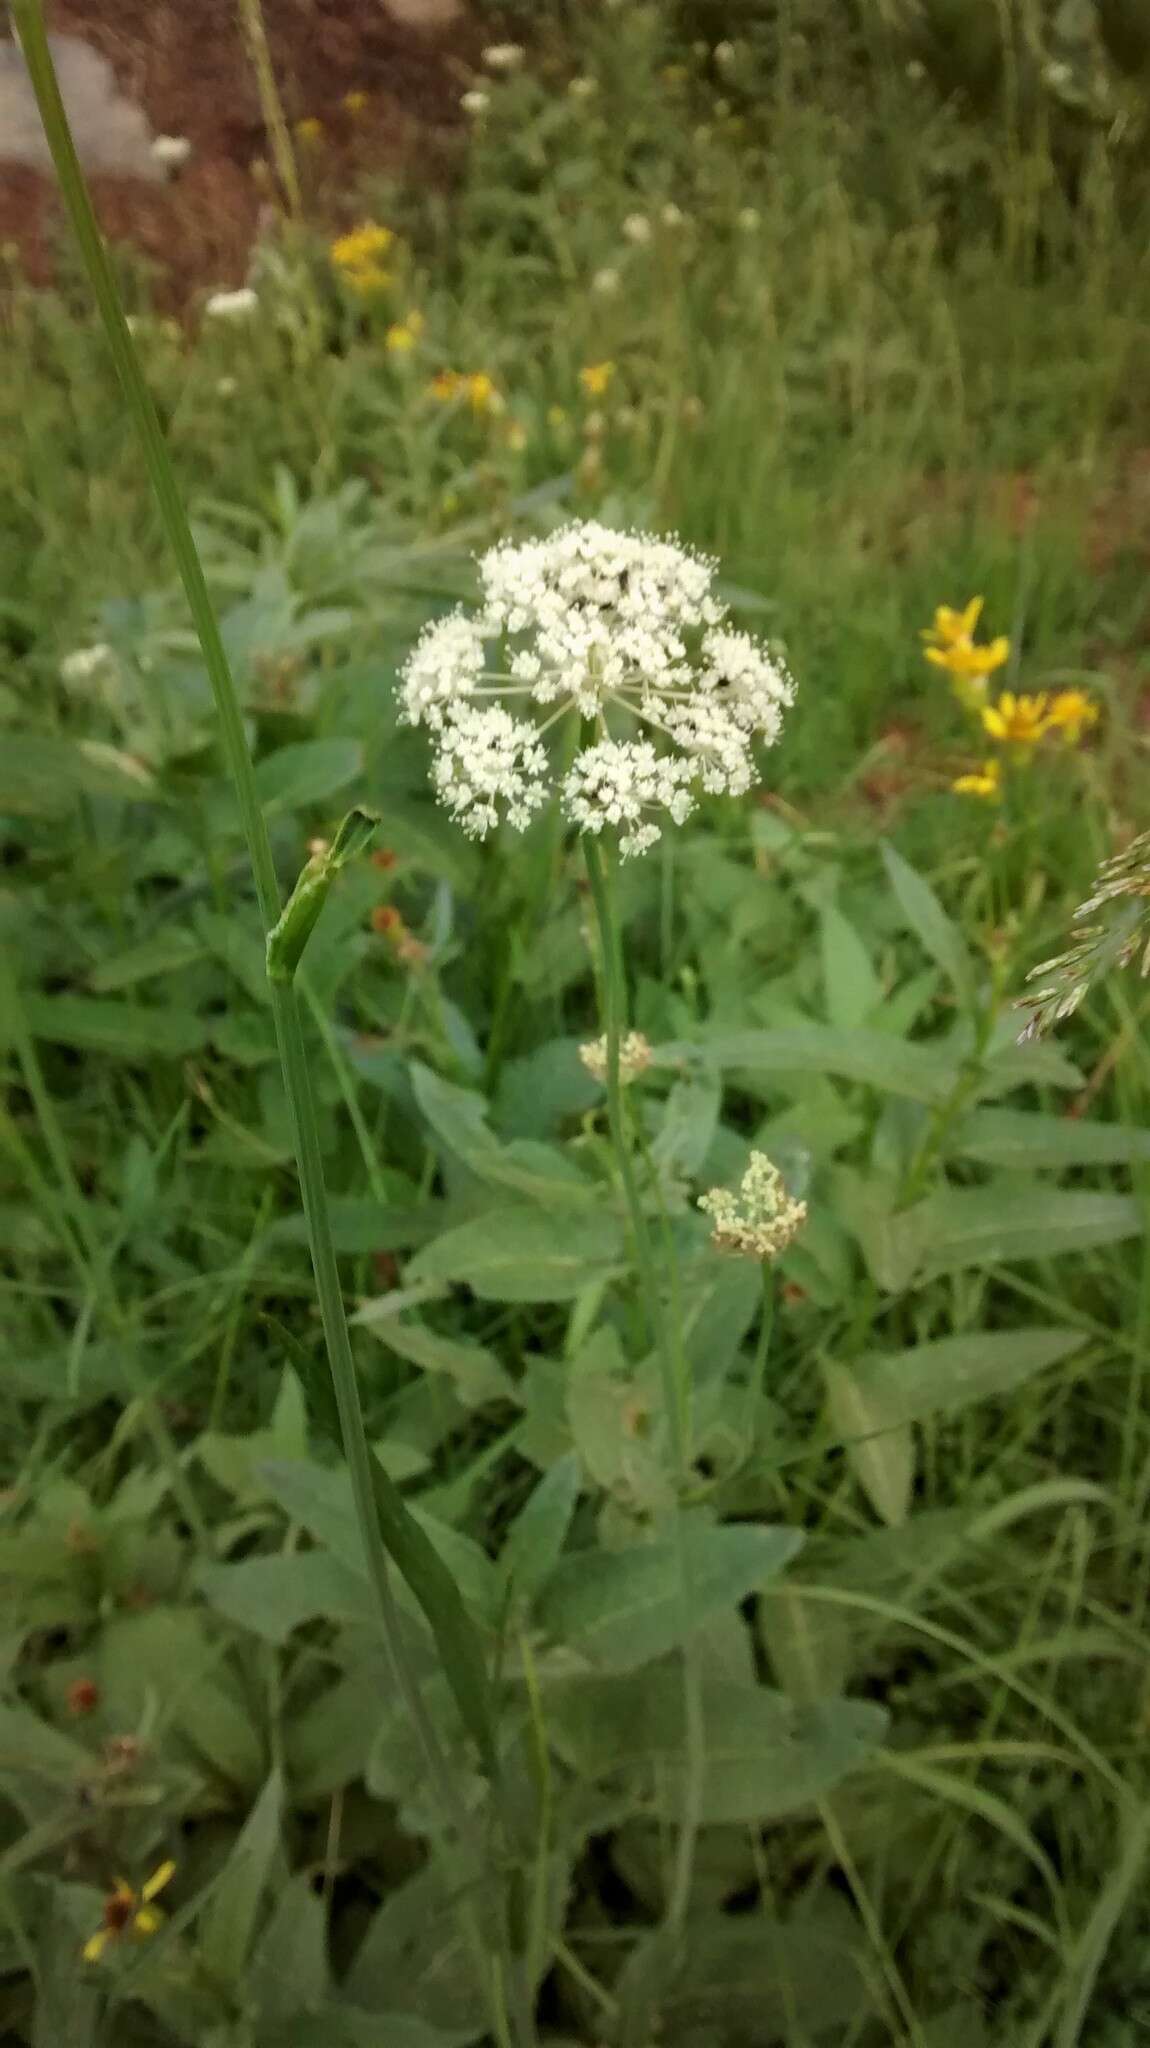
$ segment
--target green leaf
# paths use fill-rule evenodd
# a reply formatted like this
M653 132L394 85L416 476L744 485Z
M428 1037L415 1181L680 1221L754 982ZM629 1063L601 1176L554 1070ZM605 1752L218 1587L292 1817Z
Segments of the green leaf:
M409 1204L405 1203L385 1204L368 1198L334 1196L329 1203L332 1231L336 1251L342 1254L365 1254L408 1249L428 1243L442 1224L443 1206L437 1203ZM307 1220L301 1212L280 1218L267 1232L270 1239L302 1244L308 1243Z
M383 1541L429 1624L462 1719L489 1769L495 1766L495 1722L490 1683L480 1637L465 1603L465 1597L490 1613L495 1597L496 1573L481 1551L463 1535L409 1508L377 1459L371 1459L377 1516ZM290 1516L333 1550L343 1563L366 1576L366 1561L347 1474L302 1463L271 1463L263 1469L268 1488Z
M28 1028L35 1038L92 1052L103 1053L129 1060L142 1060L157 1056L178 1059L200 1049L208 1036L205 1021L183 1009L138 1006L114 1001L99 1001L72 995L28 995L23 999Z
M901 1526L909 1511L915 1467L915 1445L908 1421L891 1421L880 1396L866 1375L828 1359L822 1367L827 1393L830 1422L836 1434L843 1440L850 1467L880 1518L889 1526Z
M991 1166L1057 1170L1082 1165L1122 1165L1150 1162L1150 1131L1123 1125L1038 1113L986 1108L973 1111L950 1137L949 1150L955 1155L976 1159Z
M197 1588L214 1609L235 1624L270 1643L283 1646L296 1628L318 1619L375 1624L379 1618L365 1578L325 1550L249 1558L236 1563L205 1565L197 1575Z
M929 1104L941 1102L950 1094L961 1075L961 1064L953 1056L928 1047L901 1041L875 1030L844 1031L814 1023L792 1029L752 1030L716 1034L705 1041L706 1054L722 1068L777 1075L781 1088L788 1076L800 1073L826 1074ZM693 1053L697 1048L674 1044L657 1048L661 1065Z
M261 805L269 812L288 810L324 803L355 779L363 770L363 748L359 741L347 737L306 741L283 747L261 761L254 772Z
M944 910L933 889L889 842L884 842L881 851L887 874L908 926L914 931L926 951L948 977L963 1003L969 1005L974 990L970 956L960 931Z
M827 903L820 914L820 937L823 982L829 1021L833 1028L849 1031L858 1028L881 1001L882 989L866 947L854 927L833 903Z
M442 1144L479 1178L491 1184L510 1187L524 1196L545 1203L572 1203L589 1205L596 1200L597 1191L559 1149L534 1141L522 1139L504 1147L487 1125L489 1105L484 1097L447 1081L416 1061L410 1067L413 1090L421 1110Z
M161 933L155 938L97 963L89 975L90 987L98 994L108 993L153 978L164 977L200 960L206 956L206 946L191 932L177 928Z
M563 1559L539 1602L538 1620L545 1633L604 1667L624 1672L661 1656L694 1632L712 1613L733 1606L780 1571L802 1546L800 1531L748 1525L710 1527L691 1524L682 1531L682 1543L666 1538L617 1551L584 1551Z
M703 1689L704 1772L698 1818L706 1824L761 1824L800 1810L829 1791L868 1758L884 1738L889 1719L883 1708L869 1702L832 1699L800 1704L753 1682L710 1680ZM677 1673L662 1668L626 1678L575 1680L547 1692L547 1722L557 1744L583 1773L594 1778L625 1773L641 1792L645 1811L651 1803L671 1820L682 1811L687 1766L684 1699Z
M692 1178L697 1174L714 1139L721 1109L721 1080L716 1068L695 1065L685 1078L675 1082L667 1097L660 1126L651 1147L652 1155L658 1165L670 1173Z
M395 1354L425 1371L444 1374L453 1384L464 1406L475 1409L495 1401L518 1402L518 1390L496 1356L483 1345L446 1338L417 1323L400 1321L399 1317L361 1312L354 1320L366 1327Z
M925 1343L894 1354L867 1354L855 1368L863 1412L882 1429L894 1429L941 1414L952 1414L975 1402L1010 1393L1035 1374L1075 1354L1087 1340L1081 1331L1052 1328L1033 1328L1002 1332L977 1332Z
M246 1981L249 1957L264 1891L282 1857L280 1834L283 1788L279 1770L274 1768L236 1841L199 1919L199 1941L213 1977L239 1991Z
M510 1528L499 1560L513 1599L528 1607L558 1564L577 1503L582 1483L580 1461L572 1451L559 1458L537 1483Z
M464 2029L463 2038L471 2043L486 2035L486 1996L473 1951L463 1934L460 1914L452 1905L454 1887L434 1859L404 1884L390 1891L376 1912L353 1961L344 1988L350 2004L379 2014L401 2009L437 2028ZM380 2048L393 2037L379 2033Z
M929 1225L917 1279L922 1282L972 1266L1007 1263L1028 1258L1059 1258L1118 1243L1142 1233L1145 1218L1138 1202L1129 1196L1085 1191L1064 1191L1024 1181L968 1190L945 1188L922 1205Z
M0 813L46 817L61 815L79 796L108 797L138 801L155 801L159 791L153 775L141 762L102 743L7 732L0 747Z
M561 1221L540 1211L507 1204L447 1232L418 1253L408 1269L409 1279L464 1284L483 1299L507 1302L563 1301L575 1297L590 1281L605 1279L623 1255L622 1233L617 1219L608 1213L568 1216Z
M288 1880L255 1949L244 1990L255 2004L259 2025L264 2026L291 2019L317 2007L326 1994L328 1983L324 1902L314 1891L311 1873L301 1870Z
M618 1495L632 1512L653 1512L672 1503L673 1497L665 1464L660 1455L650 1396L639 1386L634 1369L625 1357L617 1332L610 1326L601 1327L576 1354L568 1372L566 1406L574 1441L588 1475L599 1486Z

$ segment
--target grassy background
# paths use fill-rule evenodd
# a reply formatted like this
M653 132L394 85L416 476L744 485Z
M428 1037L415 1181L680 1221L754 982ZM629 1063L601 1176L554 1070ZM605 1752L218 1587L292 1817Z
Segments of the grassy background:
M561 1143L585 1172L602 1156L595 1101L571 1054L593 1013L577 867L536 831L524 848L463 843L427 801L421 740L395 729L390 683L422 618L470 590L469 552L508 528L578 511L678 532L718 554L745 624L783 638L801 691L759 805L718 807L625 881L636 1016L655 1041L815 1022L858 1031L946 1046L963 1010L896 909L877 851L883 834L932 879L1011 1038L1008 998L1056 942L1102 851L1144 815L1149 277L1145 190L1108 132L1047 101L940 94L921 39L803 33L801 13L748 32L728 57L646 6L546 29L526 73L494 85L451 192L376 187L356 203L402 236L391 293L365 307L341 290L316 229L285 225L254 258L255 320L160 322L125 256L139 339L200 530L249 714L284 875L354 794L383 808L385 860L349 878L309 957L317 1079L349 1297L377 1305L421 1244L476 1199L411 1084L413 1060L487 1099L499 1139ZM287 1761L290 1866L323 1882L337 1964L418 1863L419 1804L347 1724L372 1657L349 1623L274 1641L203 1593L205 1568L295 1542L306 1519L261 1478L263 1458L301 1456L307 1432L287 1358L320 1350L238 826L212 754L206 690L102 348L66 262L57 292L8 296L0 425L2 932L20 986L5 984L6 1453L9 1593L4 2023L12 2040L85 2040L275 2042L274 1930L311 1909L267 1867L244 1951L198 1905L222 1874L269 1763ZM944 1127L928 1191L991 1192L1003 1227L922 1282L887 1285L856 1211L915 1181L926 1112L877 1077L733 1075L722 1108L678 1101L669 1170L697 1185L733 1177L756 1137L812 1187L812 1243L786 1267L754 1460L724 1481L722 1511L806 1529L802 1572L757 1613L757 1665L799 1700L848 1690L891 1711L894 1733L871 1767L768 1826L706 1831L695 1977L664 2022L675 2043L1134 2044L1150 2027L1145 1907L1150 1265L1145 1252L1147 1063L1141 988L1104 988L1066 1039L1077 1073L1028 1069L1014 1104L1042 1118L1046 1151L980 1156ZM473 1354L427 1371L361 1327L356 1340L374 1431L419 1502L490 1553L565 1445L561 1363L577 1353L566 1306L452 1300L431 1319L435 1337L495 1355L521 1392L489 1395ZM1106 715L1091 750L1028 769L1004 818L948 789L982 745L920 652L918 627L977 590L1013 644L1011 682L1086 676ZM1038 1376L952 1415L942 1394L915 1425L913 1509L884 1516L824 1379L826 1366L1038 1322L1078 1341ZM555 2038L642 2040L619 1935L638 1953L663 1895L658 1829L633 1813L576 1837L565 1936L549 1958L540 2007ZM179 1858L177 1932L156 1968L95 1981L69 1966L111 1871ZM758 1962L723 1948L749 1898L785 1922L795 1997L768 2036ZM1120 1227L1043 1246L1011 1237L1050 1193L1133 1202ZM860 1958L854 2013L820 2011L821 1939ZM632 1527L628 1491L601 1479L579 1526L612 1546ZM478 414L427 392L440 369L489 373L503 405ZM115 648L114 678L65 685L61 658L96 639ZM339 2007L405 2014L382 1962ZM76 1765L33 1728L88 1746L95 1815L75 1808ZM1068 1105L1117 1130L1093 1152L1065 1140ZM389 351L385 330L414 307L426 322L413 353ZM433 2041L476 2038L411 1991ZM101 1703L79 1724L67 1686L90 1675ZM605 359L616 369L598 402L578 374ZM416 1963L380 1945L405 1993ZM656 1075L652 1132L673 1114ZM126 1780L108 1745L136 1741ZM171 1694L172 1656L197 1678Z

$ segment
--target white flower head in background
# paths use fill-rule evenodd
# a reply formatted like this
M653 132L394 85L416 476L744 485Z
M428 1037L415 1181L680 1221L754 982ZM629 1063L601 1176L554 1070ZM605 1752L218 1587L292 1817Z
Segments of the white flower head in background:
M795 687L781 659L727 623L727 609L714 593L715 564L675 541L620 531L590 521L568 524L546 539L502 543L480 558L481 605L474 615L458 609L426 628L401 672L401 710L407 722L428 727L435 752L433 780L438 795L471 834L482 837L503 819L521 829L553 794L568 817L584 833L617 832L623 858L642 853L657 841L665 819L684 823L701 793L743 795L754 781L753 743L775 743ZM577 721L580 742L564 775L557 773L547 742Z
M806 1204L788 1197L780 1171L763 1152L752 1151L749 1165L737 1190L715 1188L699 1199L699 1208L709 1215L712 1223L712 1243L719 1250L762 1261L775 1259L795 1237L808 1216Z
M502 43L486 47L482 53L482 62L490 72L506 74L520 69L524 62L526 53L523 46L513 43Z
M645 1071L651 1063L652 1049L648 1040L642 1032L631 1030L621 1039L619 1050L619 1077L622 1085L627 1085ZM581 1044L579 1054L582 1065L600 1085L606 1085L608 1069L608 1039L604 1037Z
M635 246L647 245L652 240L652 227L649 219L645 214L634 212L624 217L621 224L621 231L624 238Z
M189 160L192 154L192 144L188 138L180 136L157 135L151 145L151 155L154 161L164 169L177 170L183 167Z
M606 265L595 272L591 280L591 290L600 297L611 297L618 294L621 282L620 272L616 269Z
M60 678L66 686L82 688L105 677L115 666L115 657L112 649L107 643L97 643L92 646L76 649L63 658L60 665Z
M491 104L489 93L479 88L472 88L462 94L460 104L463 111L474 118L478 118L487 112Z
M205 304L204 311L206 316L216 319L231 320L243 320L251 317L259 310L259 296L253 288L245 286L234 290L219 291L210 295Z

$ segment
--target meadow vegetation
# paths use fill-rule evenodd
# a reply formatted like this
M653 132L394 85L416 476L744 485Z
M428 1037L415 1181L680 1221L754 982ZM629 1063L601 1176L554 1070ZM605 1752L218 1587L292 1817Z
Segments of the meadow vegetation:
M970 56L946 9L862 8L829 38L804 6L720 11L641 4L494 24L450 185L375 181L336 202L315 136L293 136L303 208L282 207L237 298L162 318L129 251L115 262L221 624L281 893L357 806L381 822L332 882L297 975L323 1175L369 1443L401 1522L398 1639L413 1694L396 1688L338 1443L261 920L207 673L82 272L64 240L53 291L7 282L0 403L0 877L5 1485L0 1543L0 2038L123 2048L463 2048L477 2042L688 2048L1130 2048L1149 2033L1150 997L1136 974L1102 978L1057 1035L1020 1040L1027 972L1058 950L1097 865L1150 821L1143 786L1150 699L1147 97L1138 42L1023 10L1019 44ZM432 793L428 733L403 722L399 676L426 624L477 600L476 553L583 519L679 539L710 557L733 625L784 651L796 696L747 793L711 795L633 860L542 807L526 828L470 838ZM704 1196L739 1188L756 1152L753 1221Z

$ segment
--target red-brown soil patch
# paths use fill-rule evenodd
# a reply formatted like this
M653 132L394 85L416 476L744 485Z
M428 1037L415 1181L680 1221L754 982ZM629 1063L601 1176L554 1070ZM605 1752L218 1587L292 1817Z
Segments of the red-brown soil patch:
M122 90L141 105L155 133L187 137L194 151L185 169L168 182L153 185L131 177L94 175L91 188L108 238L133 244L154 266L160 303L177 308L197 289L242 283L269 184L257 167L270 155L256 84L239 26L236 0L55 0L48 10L51 28L79 36L109 60ZM404 27L391 19L380 0L263 0L264 19L279 90L289 122L315 118L324 124L319 145L296 144L308 210L339 220L358 170L396 169L419 147L421 175L436 175L459 118L457 104L475 54L474 39L457 25L436 34ZM28 169L0 163L0 244L14 245L34 282L49 279L60 229L59 203L50 179ZM354 113L345 104L347 94L366 94L366 105Z

